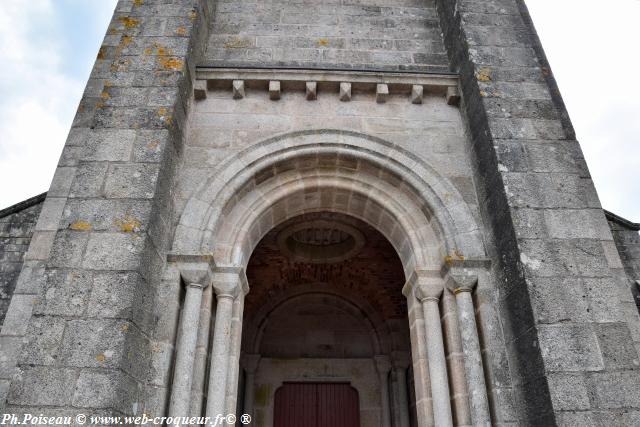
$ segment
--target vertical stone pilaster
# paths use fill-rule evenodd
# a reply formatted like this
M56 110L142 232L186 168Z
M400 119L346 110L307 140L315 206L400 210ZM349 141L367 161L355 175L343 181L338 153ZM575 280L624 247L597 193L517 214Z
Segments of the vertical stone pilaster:
M497 413L513 406L521 422L544 425L610 422L618 414L614 408L624 407L636 413L640 410L640 402L629 402L619 394L615 397L610 385L637 391L640 366L630 367L638 357L638 352L621 340L607 339L596 331L615 325L619 335L637 343L640 338L638 315L628 289L623 289L615 271L620 265L619 257L612 248L612 238L563 101L523 0L501 0L485 2L437 0L438 12L452 69L460 73L461 109L468 123L477 177L477 189L485 222L489 224L500 264L496 266L498 303L505 335L508 361L516 398L497 407ZM607 364L607 355L613 353L629 367L622 369L619 363ZM610 396L587 403L585 396ZM576 396L570 403L563 398L568 392ZM463 305L470 299L463 295Z
M173 207L170 192L190 101L193 70L204 47L212 3L198 0L177 0L169 7L157 7L151 3L120 0L118 4L98 55L63 151L41 216L40 227L34 234L28 257L30 269L23 271L24 279L33 285L34 304L25 339L36 353L44 356L36 360L24 351L16 362L23 375L14 378L9 388L6 409L15 412L54 412L41 408L55 406L57 411L110 414L139 414L166 399L164 369L151 368L152 352L164 347L153 337L154 288L149 283L159 283L171 234L168 230ZM47 340L41 340L42 322L55 326ZM73 305L67 299L78 292L82 295ZM41 264L36 278L31 259ZM66 390L51 401L52 390ZM123 296L115 302L109 299L114 293ZM90 384L100 384L100 396Z

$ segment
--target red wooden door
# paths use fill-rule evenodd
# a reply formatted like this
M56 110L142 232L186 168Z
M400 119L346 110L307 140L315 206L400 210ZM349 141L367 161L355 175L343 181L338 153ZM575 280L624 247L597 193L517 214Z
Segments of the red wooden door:
M344 383L286 383L276 391L274 406L274 427L359 427L359 401L357 391L348 384Z

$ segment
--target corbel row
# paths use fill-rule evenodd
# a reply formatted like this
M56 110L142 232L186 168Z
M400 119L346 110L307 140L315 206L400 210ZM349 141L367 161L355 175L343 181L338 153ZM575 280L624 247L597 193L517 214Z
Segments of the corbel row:
M375 92L376 103L385 103L391 95L407 95L412 104L422 104L425 96L443 96L449 105L458 105L460 98L457 75L412 74L402 73L321 71L305 70L267 70L257 69L253 70L241 69L197 69L194 87L194 99L199 100L206 99L208 90L231 90L233 99L241 99L245 97L248 90L267 90L271 100L276 101L280 99L284 91L303 92L306 100L315 101L319 91L337 93L339 100L343 102L350 102L354 93Z

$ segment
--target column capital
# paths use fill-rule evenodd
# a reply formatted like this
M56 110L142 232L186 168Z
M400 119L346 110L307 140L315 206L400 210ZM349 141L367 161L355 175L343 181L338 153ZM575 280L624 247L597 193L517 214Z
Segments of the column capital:
M374 359L378 373L382 375L386 374L390 371L392 366L391 363L389 356L385 355L376 355L375 354Z
M473 292L473 289L477 286L478 280L478 273L472 270L461 268L453 268L447 273L446 280L446 285L449 290L455 294L463 292Z
M223 297L227 296L235 299L239 294L245 294L249 291L248 283L244 269L240 267L231 266L229 267L215 267L212 273L212 285L217 297Z
M208 287L211 281L211 272L208 263L190 263L188 264L183 264L178 266L181 279L186 287L196 287L204 289Z
M241 366L250 374L254 374L257 369L261 356L260 354L249 354L243 353L240 360Z
M409 277L402 290L403 295L408 298L412 295L421 301L426 298L434 298L439 299L444 288L444 282L439 269L416 269Z
M392 364L394 368L407 369L411 366L411 357L409 352L405 351L393 351L391 354Z

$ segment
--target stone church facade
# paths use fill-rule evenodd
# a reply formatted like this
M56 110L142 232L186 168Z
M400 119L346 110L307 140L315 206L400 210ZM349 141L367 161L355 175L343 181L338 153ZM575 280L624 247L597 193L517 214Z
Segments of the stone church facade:
M640 227L602 209L563 102L522 0L272 0L261 2L230 0L119 0L48 192L0 212L0 316L0 408L10 414L198 416L251 415L254 426L391 426L640 425L640 320L636 306L640 273Z

